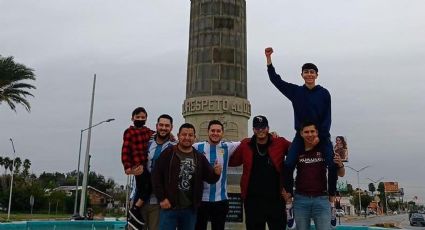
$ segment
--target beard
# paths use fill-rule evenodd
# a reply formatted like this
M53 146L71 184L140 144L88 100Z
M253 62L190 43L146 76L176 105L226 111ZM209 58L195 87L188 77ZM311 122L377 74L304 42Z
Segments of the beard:
M165 135L162 135L161 132L157 132L157 136L162 139L168 139L170 137L170 133L166 133Z
M216 144L220 143L220 138L218 141L214 141L210 138L208 138L209 142L214 143L212 144Z

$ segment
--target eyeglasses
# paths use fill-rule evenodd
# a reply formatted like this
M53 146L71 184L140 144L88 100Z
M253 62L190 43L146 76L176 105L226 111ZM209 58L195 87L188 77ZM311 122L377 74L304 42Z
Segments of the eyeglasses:
M265 127L254 127L254 130L258 131L263 130L269 128L267 126Z

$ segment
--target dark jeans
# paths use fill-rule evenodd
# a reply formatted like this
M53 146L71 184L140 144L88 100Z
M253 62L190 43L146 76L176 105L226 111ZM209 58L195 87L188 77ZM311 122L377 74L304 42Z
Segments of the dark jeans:
M160 212L160 225L159 229L162 230L177 230L188 230L192 230L195 228L196 216L196 210L195 212L193 208L188 208L184 209L170 209L164 210L163 208Z
M223 200L225 201L209 202L201 202L201 204L199 208L198 207L197 215L196 230L206 230L207 228L208 221L211 221L211 230L224 230L225 226L226 216L229 210L229 204L227 200Z
M134 199L134 204L139 200L137 199L141 199L145 202L148 201L152 192L151 175L145 167L141 175L137 175L135 176L136 188L136 193Z
M281 230L286 228L286 218L285 205L283 200L279 199L274 199L266 198L268 199L253 197L247 197L244 202L245 214L246 220L245 222L246 226L246 230L265 230L266 222L269 230Z

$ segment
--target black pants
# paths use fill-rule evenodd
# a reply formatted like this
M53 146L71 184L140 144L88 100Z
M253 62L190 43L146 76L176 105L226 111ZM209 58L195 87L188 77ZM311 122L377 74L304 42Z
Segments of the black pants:
M267 223L269 230L281 230L286 228L286 215L284 203L282 199L275 199L277 200L269 199L261 199L256 197L248 198L244 201L245 215L246 219L245 222L246 226L246 230L265 230L265 224Z
M145 202L148 201L152 192L152 190L151 175L145 167L141 175L137 175L135 176L136 188L136 193L134 199L134 204L139 200L137 199L141 199Z
M211 221L211 230L224 230L225 226L226 216L229 210L229 204L227 200L223 200L225 201L209 202L201 202L201 204L197 212L196 230L206 230L207 228L208 221Z

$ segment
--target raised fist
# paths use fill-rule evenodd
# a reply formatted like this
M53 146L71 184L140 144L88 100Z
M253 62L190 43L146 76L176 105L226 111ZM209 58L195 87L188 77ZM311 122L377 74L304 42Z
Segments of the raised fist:
M266 56L270 56L273 52L273 48L272 47L269 47L265 48L265 54Z

